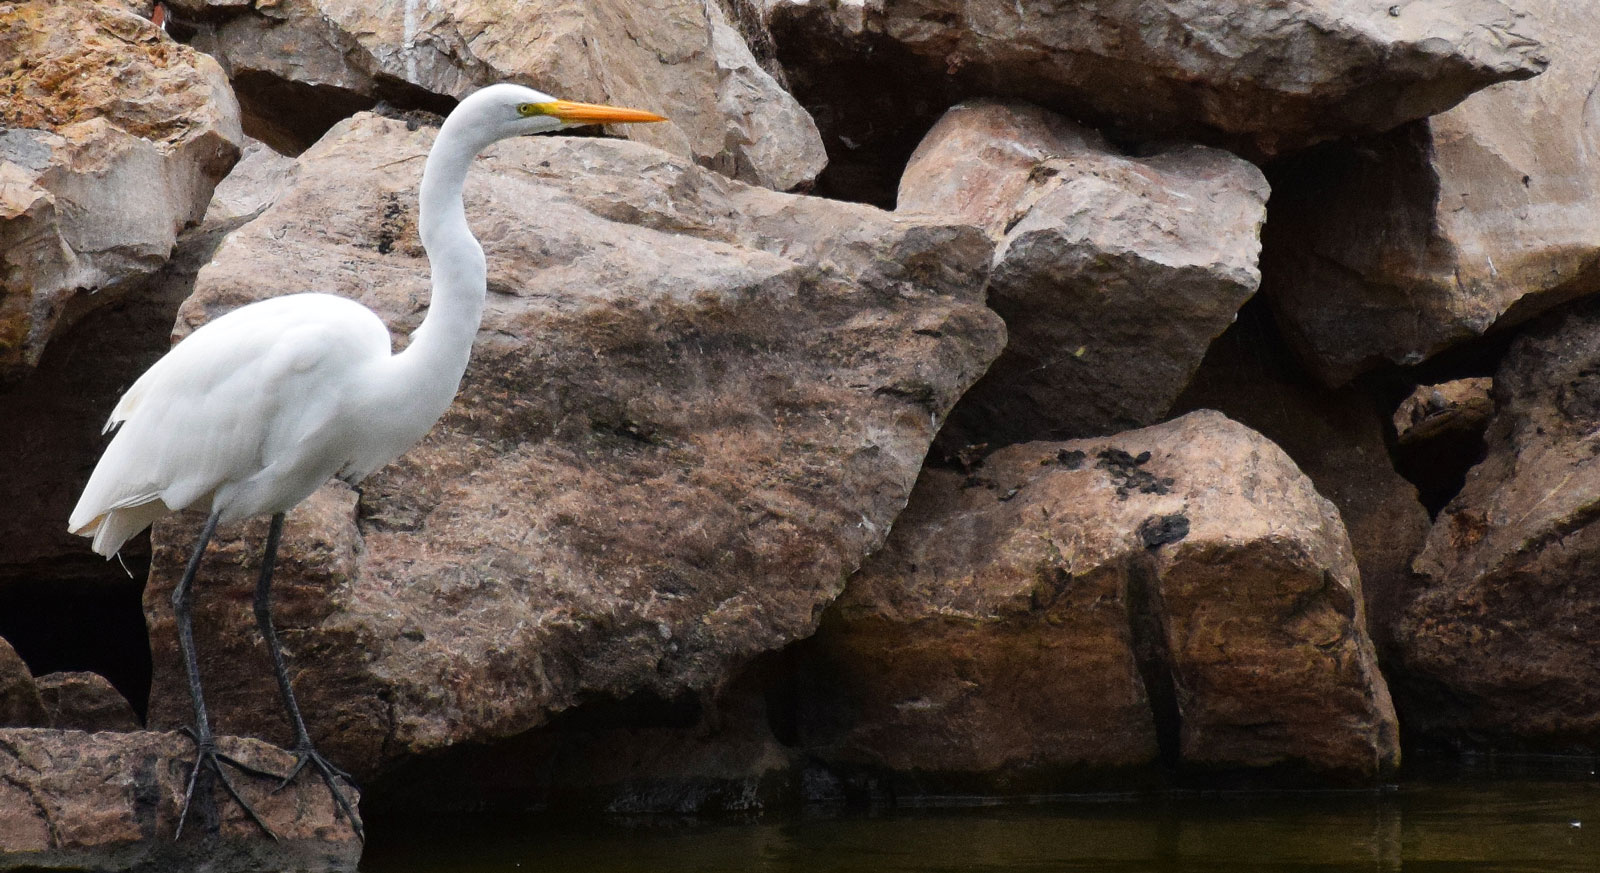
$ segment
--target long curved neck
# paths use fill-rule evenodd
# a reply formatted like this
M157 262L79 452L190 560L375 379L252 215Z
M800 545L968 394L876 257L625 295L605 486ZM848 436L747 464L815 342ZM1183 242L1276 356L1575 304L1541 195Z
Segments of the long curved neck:
M467 224L462 196L467 173L476 154L489 144L462 127L445 122L426 161L419 197L419 227L423 245L428 255L432 274L432 289L428 313L413 335L407 349L398 356L414 378L423 380L419 388L437 387L434 382L448 383L448 394L453 396L466 367L482 315L486 290L486 262L481 248Z

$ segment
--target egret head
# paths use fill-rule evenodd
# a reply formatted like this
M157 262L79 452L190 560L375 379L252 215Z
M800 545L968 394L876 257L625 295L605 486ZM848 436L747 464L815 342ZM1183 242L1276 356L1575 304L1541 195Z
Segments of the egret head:
M576 126L611 123L633 123L666 121L664 117L646 111L562 100L532 88L514 84L495 84L481 89L466 97L451 115L452 120L459 116L489 142L513 136L548 132Z

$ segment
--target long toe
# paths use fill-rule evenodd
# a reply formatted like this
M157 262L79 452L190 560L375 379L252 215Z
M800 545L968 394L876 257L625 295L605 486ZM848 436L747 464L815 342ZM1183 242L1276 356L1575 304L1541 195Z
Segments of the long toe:
M333 765L309 744L303 744L297 747L295 765L275 790L281 790L290 784L308 765L317 771L328 788L339 811L346 817L359 840L364 841L364 828L355 806L340 785L340 781L353 786L353 779L346 773Z
M199 785L201 803L208 807L209 814L203 816L209 829L220 828L220 818L216 813L212 779L220 783L232 798L264 833L275 841L279 838L241 794L223 769L223 764L227 764L250 776L272 776L257 769L242 764L229 756L219 754L211 744L202 744L197 750L196 760L190 774L174 838L180 839Z

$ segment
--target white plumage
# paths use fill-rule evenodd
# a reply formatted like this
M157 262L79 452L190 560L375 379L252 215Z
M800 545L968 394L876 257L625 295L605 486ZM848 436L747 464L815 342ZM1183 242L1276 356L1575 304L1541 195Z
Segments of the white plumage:
M106 430L117 429L69 519L70 531L92 537L94 551L110 557L130 538L170 511L202 508L210 518L172 595L179 641L194 707L197 754L179 819L179 835L202 772L215 776L264 830L266 826L220 768L231 760L217 751L204 702L191 622L191 588L215 525L258 515L272 515L255 600L256 615L295 734L296 766L283 778L286 785L304 766L315 766L359 836L359 816L335 782L342 774L316 751L299 710L270 614L270 581L284 514L334 475L355 484L419 441L447 409L459 386L482 315L486 290L486 259L466 220L461 196L469 166L478 152L499 139L583 124L665 120L653 113L563 101L526 87L504 84L487 87L464 99L442 126L425 165L419 196L419 229L434 277L429 312L403 352L391 355L390 333L377 315L354 301L326 294L298 294L252 303L202 326L165 355L129 388L111 414Z

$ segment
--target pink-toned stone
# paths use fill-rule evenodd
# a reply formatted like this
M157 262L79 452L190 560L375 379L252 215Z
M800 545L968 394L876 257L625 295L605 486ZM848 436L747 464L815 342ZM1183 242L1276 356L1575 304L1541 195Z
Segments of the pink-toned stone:
M981 232L948 218L914 217L746 186L637 142L547 136L498 143L472 171L465 209L487 252L489 295L483 327L457 404L418 447L354 492L331 485L289 514L278 578L278 619L301 701L319 745L344 766L368 775L429 751L521 735L579 701L650 691L665 698L715 686L752 658L809 635L848 574L879 544L904 504L941 418L999 350L1002 326L981 300L992 245ZM291 188L218 250L180 316L181 329L287 287L344 293L371 305L402 334L416 326L427 299L428 274L415 233L415 187L434 131L358 115L302 156ZM249 606L264 522L222 532L197 586L196 623L209 701L223 730L289 739ZM147 605L155 670L150 723L176 726L189 718L167 598L195 534L192 520L158 525Z
M273 841L218 787L216 801L222 819L218 838L207 840L190 820L181 841L172 840L194 753L194 742L179 733L98 733L37 729L0 729L0 869L197 869L199 865L255 873L283 871L354 871L362 848L346 820L338 816L328 788L317 778L301 778L280 792L273 778L234 776L235 785L281 840ZM256 740L220 736L218 749L246 763L270 772L288 772L294 756Z
M0 727L39 727L47 724L47 715L37 686L27 666L8 642L0 637Z

